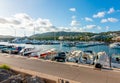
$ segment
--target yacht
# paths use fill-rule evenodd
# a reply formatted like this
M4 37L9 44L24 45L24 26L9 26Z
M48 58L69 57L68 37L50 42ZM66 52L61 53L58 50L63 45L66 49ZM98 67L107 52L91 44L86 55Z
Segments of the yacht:
M114 68L120 68L120 55L112 55L112 61L111 66Z
M81 57L80 58L80 63L86 64L90 64L93 65L95 60L96 54L96 53L90 50L86 50L84 51L83 52L83 53Z
M96 55L93 51L87 50L85 51L77 50L72 52L68 55L67 60L69 62L73 62L85 64L94 64L95 56Z
M120 48L120 43L113 43L108 46L111 48Z
M70 52L67 57L67 61L70 62L76 62L76 64L79 60L80 56L82 56L83 52L80 50L77 50Z
M106 67L110 67L110 65L109 56L105 53L107 52L98 52L97 55L95 62L95 64L100 64L102 68L103 67L106 68Z
M48 59L46 60L50 59L52 60L52 58L57 54L57 50L54 48L44 51L43 50L40 54L40 58L44 59Z
M67 42L63 44L63 46L68 47L75 47L75 43L73 42Z
M80 48L84 47L88 47L90 45L88 43L82 42L81 43L77 43L76 46L77 47L82 47Z

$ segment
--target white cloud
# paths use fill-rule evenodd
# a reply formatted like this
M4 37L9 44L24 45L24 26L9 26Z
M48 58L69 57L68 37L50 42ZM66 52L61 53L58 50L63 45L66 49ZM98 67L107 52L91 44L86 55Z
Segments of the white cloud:
M25 33L32 33L34 29L35 26L36 33L37 32L42 33L46 32L50 31L48 32L52 31L56 31L57 29L51 22L49 19L41 19L43 18L34 19L28 15L23 13L24 14L21 13L19 14L17 14L13 16L9 17L0 17L0 26L3 28L9 28L9 29L5 29L7 30L5 31L9 33L9 30L10 29L13 28L17 30L15 31L19 31L19 29L24 29L28 32ZM31 35L33 34L29 34L27 35Z
M108 31L110 27L108 26L104 27L106 28L106 31Z
M75 18L76 20L76 16L72 16L73 21Z
M61 31L70 32L81 32L86 31L82 28L78 27L59 27L57 31Z
M105 12L98 12L98 13L93 15L93 18L101 18L105 16Z
M53 25L49 19L43 19L41 18L35 19L30 16L29 15L20 13L21 14L17 14L10 17L0 17L0 26L6 30L6 33L4 33L8 35L9 34L14 36L15 31L16 29L16 35L18 36L22 36L20 35L24 36L25 33L25 31L27 36L34 34L33 33L35 27L36 32L35 30L36 33L41 33L55 31L65 31L69 32L70 31L81 32L85 30L79 26L80 24L80 22L75 19L75 17L74 15L73 17L74 19L72 19L71 26L69 27L61 27L63 28L58 27L58 28ZM11 31L8 30L10 29Z
M113 22L118 22L119 20L115 18L110 17L112 18L103 19L102 18L101 23L111 22L115 23Z
M27 20L32 20L32 18L28 15L25 13L18 13L20 14L15 14L14 17L17 18L21 19L24 20L22 19Z
M76 10L76 8L70 8L69 11L75 12Z
M22 22L18 22L20 21L14 18L10 18L0 17L0 23L3 24L15 24L16 25L21 23Z
M80 24L78 21L74 20L72 20L70 25L73 27L81 25Z
M114 8L110 8L108 12L106 13L110 14L116 11L115 10Z
M101 22L102 23L108 22L108 20L106 19L102 19Z
M111 22L118 22L118 19L114 18L108 18L108 21Z
M91 29L96 28L96 25L87 25L86 24L85 29Z
M99 26L97 26L97 29L99 30L103 29Z
M85 20L88 21L92 22L93 20L91 18L85 17Z

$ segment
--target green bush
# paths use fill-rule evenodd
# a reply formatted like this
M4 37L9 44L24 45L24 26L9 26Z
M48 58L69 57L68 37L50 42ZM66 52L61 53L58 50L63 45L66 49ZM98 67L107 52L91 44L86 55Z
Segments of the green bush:
M9 70L11 68L7 65L5 64L1 64L3 65L0 65L0 69L4 69Z

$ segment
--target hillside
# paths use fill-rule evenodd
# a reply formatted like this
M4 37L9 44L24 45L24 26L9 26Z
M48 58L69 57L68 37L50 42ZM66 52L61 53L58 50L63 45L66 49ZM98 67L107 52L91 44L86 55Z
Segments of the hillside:
M62 31L60 32L49 32L40 34L36 34L29 37L31 39L45 40L43 39L47 40L45 39L50 40L57 39L61 36L64 36L64 39L69 40L81 40L79 39L84 40L86 40L86 36L88 39L91 38L93 36L97 35L96 38L97 36L100 41L101 39L99 38L103 38L104 36L104 38L108 37L109 39L109 35L111 39L112 37L120 35L120 31L114 31L104 32L98 33L84 32L66 32Z
M57 36L55 37L62 36L75 36L88 35L92 36L96 34L97 33L84 32L67 32L61 31L63 32L49 32L40 34L36 34L29 37L52 37L55 36L53 37Z
M0 35L0 39L5 38L15 38L12 36L8 36L10 35L4 36L6 35Z

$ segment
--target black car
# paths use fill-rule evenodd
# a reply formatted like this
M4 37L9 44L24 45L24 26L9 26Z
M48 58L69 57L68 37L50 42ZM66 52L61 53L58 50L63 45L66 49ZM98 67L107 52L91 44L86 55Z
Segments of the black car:
M59 62L65 62L66 58L66 53L64 52L58 52L57 56L54 57L54 61L55 60Z

